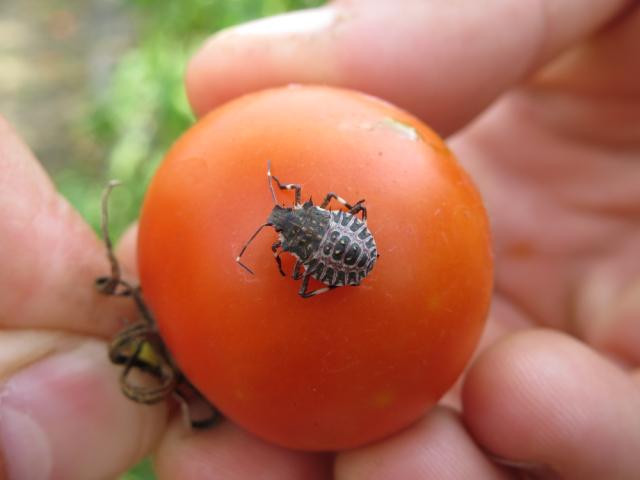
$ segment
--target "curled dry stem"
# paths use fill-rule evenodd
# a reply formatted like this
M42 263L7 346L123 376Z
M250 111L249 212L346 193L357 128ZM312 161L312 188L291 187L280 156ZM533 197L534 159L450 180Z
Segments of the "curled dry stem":
M141 288L122 279L122 272L118 261L114 253L108 227L109 220L108 203L112 190L121 183L110 180L103 192L101 201L102 215L102 233L111 270L111 275L99 277L95 282L97 290L106 295L131 297L141 317L138 321L127 326L115 335L109 346L109 356L112 364L125 366L119 379L122 393L135 402L149 404L161 402L172 396L178 401L185 417L192 428L208 428L220 418L220 414L185 377L174 362L161 337L152 315L143 298ZM152 377L154 385L133 382L130 375L134 370ZM193 404L205 410L206 414L195 418L192 409Z

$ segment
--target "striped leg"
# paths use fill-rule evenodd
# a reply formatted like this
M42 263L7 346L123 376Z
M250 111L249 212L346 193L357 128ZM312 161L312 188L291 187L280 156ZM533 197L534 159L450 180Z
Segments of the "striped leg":
M337 287L333 286L329 286L321 288L311 291L307 291L310 275L307 274L302 277L302 282L301 286L299 290L299 295L303 298L309 298L320 294L325 293Z
M350 209L353 207L348 202L333 192L329 192L325 197L325 198L322 203L321 202L320 208L326 208L329 204L332 199L335 199L347 208Z
M300 205L301 203L301 185L297 184L281 184L277 178L278 177L272 176L278 187L282 190L294 190L295 192L295 205Z
M336 200L347 208L350 214L356 215L357 213L362 212L362 219L366 221L367 215L366 208L364 205L365 199L360 200L353 205L350 204L345 200L343 198L332 192L329 192L321 204L319 208L326 208L329 204L332 199Z
M365 200L361 199L351 208L350 209L348 213L355 215L360 212L363 213L361 217L363 221L366 221L367 217L367 210L365 206L364 205Z
M270 162L268 165L268 171L267 173L269 178L274 180L279 189L284 190L295 190L295 205L301 205L301 184L282 184L277 177L273 176L270 169ZM274 196L274 202L275 200L275 194Z

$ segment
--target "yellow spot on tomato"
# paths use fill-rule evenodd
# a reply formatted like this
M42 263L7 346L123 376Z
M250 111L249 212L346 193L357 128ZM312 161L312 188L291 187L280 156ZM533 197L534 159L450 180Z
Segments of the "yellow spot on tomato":
M442 300L441 296L435 295L431 295L431 296L427 298L426 303L428 310L434 312L432 311L437 311L441 308L442 304Z
M395 396L392 391L388 390L384 390L382 391L376 392L372 398L372 405L378 408L383 408L389 406L394 400Z

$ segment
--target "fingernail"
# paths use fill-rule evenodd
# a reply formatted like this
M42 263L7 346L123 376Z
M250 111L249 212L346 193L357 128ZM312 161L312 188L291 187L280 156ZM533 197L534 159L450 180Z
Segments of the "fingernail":
M7 478L11 480L20 480L24 479L37 480L49 478L51 472L52 462L50 446L45 434L37 423L27 414L10 407L0 407L0 444L2 449Z
M214 37L219 39L229 36L248 35L255 36L266 35L270 36L303 33L311 33L325 30L335 22L336 18L336 9L329 7L311 9L279 15L249 22L241 25L224 30Z

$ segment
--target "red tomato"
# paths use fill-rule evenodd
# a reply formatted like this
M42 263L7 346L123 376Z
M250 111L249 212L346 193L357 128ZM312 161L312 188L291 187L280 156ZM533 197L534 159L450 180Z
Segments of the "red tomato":
M264 439L295 449L332 450L350 448L383 438L414 422L435 404L461 373L481 334L492 288L492 260L487 218L477 191L440 138L413 116L383 101L355 92L331 88L293 86L251 94L228 103L200 120L174 145L154 177L143 206L139 232L139 263L142 289L168 347L184 373L200 391L230 419ZM253 276L236 264L236 256L256 227L265 222L273 206L265 172L270 159L273 173L284 183L302 183L304 197L320 202L329 190L352 202L366 198L370 228L381 254L374 269L359 287L342 287L306 300L297 294L300 282L280 276L270 247L278 235L266 228L251 245L242 260L256 272ZM276 190L278 201L291 206L294 192ZM283 265L289 273L294 261L284 253Z

